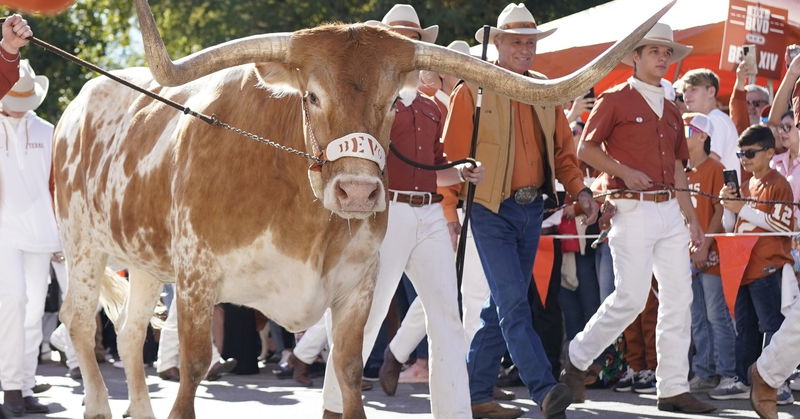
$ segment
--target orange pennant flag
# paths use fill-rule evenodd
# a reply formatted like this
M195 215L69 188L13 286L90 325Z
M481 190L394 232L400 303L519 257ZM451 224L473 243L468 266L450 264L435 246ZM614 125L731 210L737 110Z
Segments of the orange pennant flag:
M534 282L543 307L544 307L548 292L554 261L554 240L553 236L544 235L540 237L536 254L532 273L534 278Z
M750 258L751 251L755 244L758 240L759 236L715 236L718 248L723 292L726 303L732 316L734 316L734 312L735 302L743 275Z

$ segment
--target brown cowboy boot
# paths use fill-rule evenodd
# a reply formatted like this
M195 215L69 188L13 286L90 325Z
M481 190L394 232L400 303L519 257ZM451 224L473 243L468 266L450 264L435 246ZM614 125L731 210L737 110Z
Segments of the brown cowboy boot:
M507 407L504 406L495 401L489 401L479 404L473 404L471 407L473 418L502 419L515 419L523 415L523 410L515 406Z
M396 393L399 377L402 365L395 357L392 352L389 345L387 345L384 354L384 359L379 371L379 380L382 388L387 395L392 396Z
M658 409L664 411L671 411L687 413L708 413L716 410L716 407L708 403L702 402L687 392L670 397L659 398L657 404Z
M564 367L560 375L560 381L568 386L572 394L572 403L583 403L585 400L585 387L586 371L581 370L574 366L570 360L569 351L567 345Z
M772 387L764 381L757 369L755 362L749 367L748 372L749 380L751 384L750 399L751 405L753 409L761 419L777 419L778 417L776 398L777 389Z
M4 406L12 415L17 417L25 415L25 402L21 390L8 390L4 392Z
M287 361L288 365L293 368L292 378L298 383L304 386L309 387L313 387L313 382L309 376L309 367L311 366L298 359L292 352L289 357Z

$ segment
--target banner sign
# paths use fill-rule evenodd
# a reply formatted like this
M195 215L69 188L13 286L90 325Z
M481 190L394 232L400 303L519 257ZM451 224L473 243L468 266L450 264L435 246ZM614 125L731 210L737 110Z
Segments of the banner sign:
M725 23L723 40L721 50L719 68L722 70L735 71L741 59L742 45L750 44L755 46L756 57L755 61L758 68L758 75L769 79L780 80L782 71L786 67L784 56L786 46L785 39L785 29L788 23L788 10L765 5L756 0L730 0L727 19Z

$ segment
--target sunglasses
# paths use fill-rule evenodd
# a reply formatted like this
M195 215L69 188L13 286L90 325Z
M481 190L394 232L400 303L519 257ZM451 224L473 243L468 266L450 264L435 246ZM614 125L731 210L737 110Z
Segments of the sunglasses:
M761 100L756 100L752 101L747 101L747 106L754 107L759 107L765 105L766 105L770 102L762 100Z
M683 94L676 94L675 99L676 102L684 102L684 98Z
M768 150L766 148L763 148L759 149L750 149L742 151L736 153L736 156L741 159L742 157L746 158L751 159L755 157L758 152L764 151Z
M791 131L794 125L788 124L780 124L779 127L780 129L786 133L792 132Z

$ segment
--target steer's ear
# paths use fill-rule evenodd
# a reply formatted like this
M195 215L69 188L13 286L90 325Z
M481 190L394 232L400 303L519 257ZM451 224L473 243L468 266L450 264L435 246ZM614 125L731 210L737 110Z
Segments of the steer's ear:
M260 63L256 64L256 72L260 80L260 84L276 93L280 95L291 94L298 94L300 91L296 84L295 79L287 64L270 62L268 63Z

